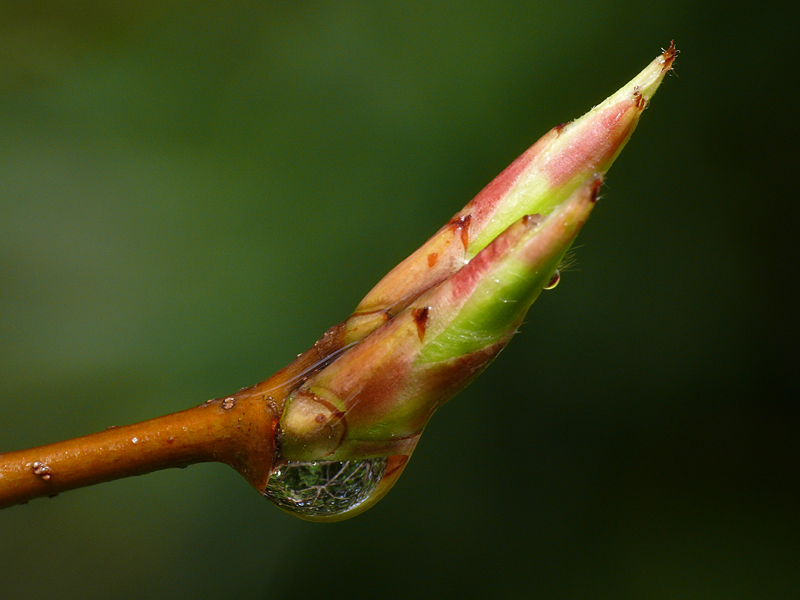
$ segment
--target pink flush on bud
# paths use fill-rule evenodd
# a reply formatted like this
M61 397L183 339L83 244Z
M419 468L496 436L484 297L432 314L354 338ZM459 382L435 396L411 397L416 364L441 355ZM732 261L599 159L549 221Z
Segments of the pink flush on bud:
M527 214L547 214L568 197L583 183L607 171L632 134L645 107L672 66L676 55L674 44L632 80L612 96L579 119L554 127L493 180L469 203L421 247L386 275L369 293L359 305L348 323L344 326L346 343L355 341L407 306L418 295L449 277L512 223Z
M512 222L526 214L547 214L589 179L606 173L636 128L641 114L658 88L666 73L671 70L676 54L673 44L631 81L602 103L577 120L560 125L552 129L489 184L456 216L471 215L470 244L469 254L474 255Z

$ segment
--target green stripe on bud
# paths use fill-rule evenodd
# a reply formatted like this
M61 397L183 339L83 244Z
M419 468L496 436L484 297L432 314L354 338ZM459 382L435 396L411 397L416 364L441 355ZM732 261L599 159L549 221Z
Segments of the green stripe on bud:
M451 278L422 296L361 343L309 379L287 399L281 425L281 455L288 460L349 460L409 453L432 413L474 379L508 343L541 290L548 284L559 263L591 211L600 185L600 179L588 183L546 218L525 217L512 225Z

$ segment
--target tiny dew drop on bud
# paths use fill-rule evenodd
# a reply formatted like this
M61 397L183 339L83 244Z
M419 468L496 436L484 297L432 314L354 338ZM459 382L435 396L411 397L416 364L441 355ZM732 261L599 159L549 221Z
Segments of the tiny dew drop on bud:
M342 461L290 461L274 471L263 494L279 507L302 518L315 519L323 519L336 516L352 510L367 500L375 491L384 475L388 459L384 457L361 460Z
M556 287L560 281L560 274L558 270L556 270L548 283L544 286L543 290L550 290Z

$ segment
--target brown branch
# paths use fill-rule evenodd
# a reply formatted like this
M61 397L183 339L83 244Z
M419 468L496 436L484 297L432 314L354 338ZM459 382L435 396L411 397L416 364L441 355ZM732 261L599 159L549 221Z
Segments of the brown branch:
M230 396L210 401L191 409L131 425L110 428L102 432L30 449L0 454L0 509L45 496L53 496L65 491L126 477L203 462L221 462L232 466L262 494L265 490L276 455L276 435L279 419L286 396L312 373L332 360L344 346L342 335L344 323L331 328L318 342L289 365L261 383Z
M0 508L26 502L37 497L52 496L68 490L172 467L184 467L193 463L219 461L230 465L242 474L259 492L263 492L270 474L275 452L275 432L278 420L277 406L270 397L258 392L259 386L241 391L233 396L217 399L187 410L131 425L110 428L102 432L26 450L0 454Z

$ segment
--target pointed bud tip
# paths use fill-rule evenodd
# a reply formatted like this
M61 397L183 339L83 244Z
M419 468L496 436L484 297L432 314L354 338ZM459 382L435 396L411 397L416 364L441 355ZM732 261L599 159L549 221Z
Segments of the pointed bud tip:
M664 74L669 71L672 70L674 61L679 53L675 46L674 40L672 40L668 48L662 52L660 59L662 70Z
M669 47L665 50L635 77L619 90L590 112L594 112L619 103L630 101L632 91L636 106L641 112L656 92L666 74L673 69L674 62L679 52L672 41Z
M669 47L665 50L631 82L634 86L634 94L639 98L643 99L642 109L655 93L660 85L666 73L672 70L674 62L679 52L675 46L674 41L671 41Z

